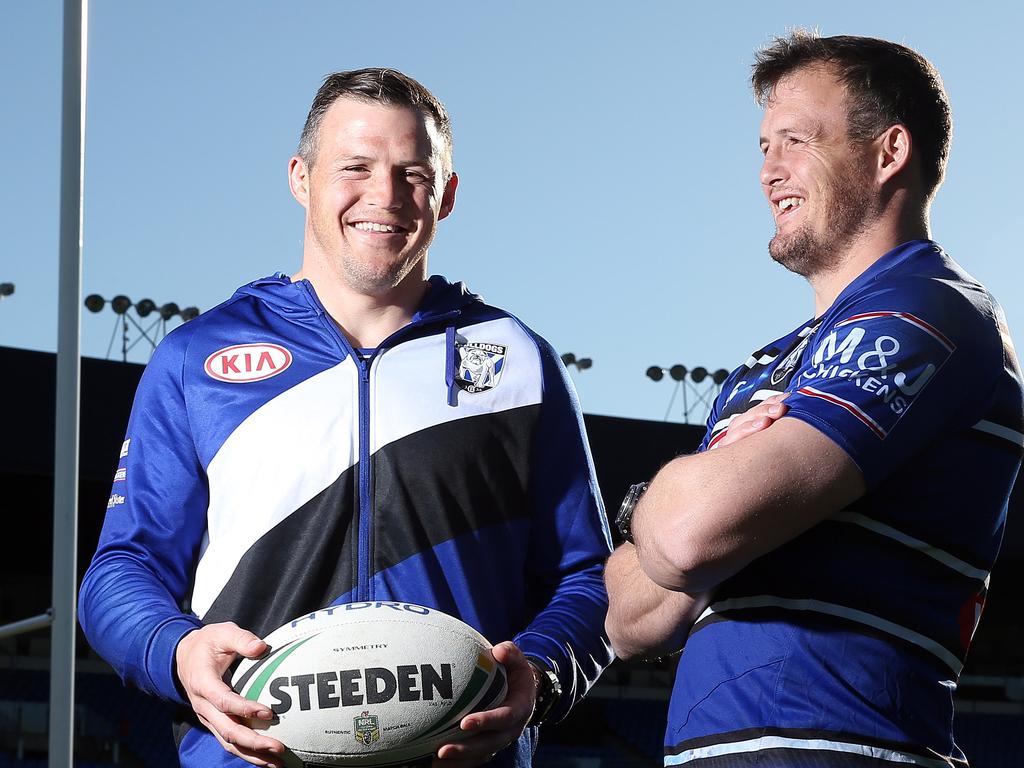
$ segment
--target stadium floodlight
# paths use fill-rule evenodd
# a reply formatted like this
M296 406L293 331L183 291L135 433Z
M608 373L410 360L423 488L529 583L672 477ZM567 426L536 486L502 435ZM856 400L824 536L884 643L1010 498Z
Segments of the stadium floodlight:
M574 353L570 352L561 354L561 359L565 367L574 366L581 371L592 367L593 363L592 359L587 357L581 358L577 358Z
M675 364L669 367L653 365L646 369L646 376L656 382L663 380L666 372L675 383L665 416L667 422L677 394L682 390L683 400L683 415L686 423L690 423L690 413L699 407L710 409L715 396L728 376L728 370L718 369L712 374L703 365L691 369L681 364ZM695 399L691 405L688 394L694 395ZM702 420L706 416L706 412L698 415Z
M119 315L125 314L129 308L133 306L131 299L124 295L117 295L110 301L112 310Z
M114 328L107 351L108 360L119 329L121 334L121 352L123 361L127 363L127 353L140 341L145 339L154 351L160 339L166 334L167 322L178 316L183 323L200 315L200 310L192 305L181 310L176 302L170 302L160 305L147 297L134 304L126 295L116 295L109 303L116 316ZM91 294L83 301L89 312L100 313L108 302L99 294ZM150 318L150 323L144 327L129 311L133 306L138 319ZM134 340L130 340L130 332L132 325L138 333ZM155 312L157 317L151 318Z

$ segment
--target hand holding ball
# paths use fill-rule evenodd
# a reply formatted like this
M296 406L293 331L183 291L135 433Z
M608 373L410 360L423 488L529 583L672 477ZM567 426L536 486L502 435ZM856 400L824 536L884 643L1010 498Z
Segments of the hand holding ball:
M250 726L279 740L304 762L330 766L395 766L434 754L440 745L461 738L460 721L468 713L494 708L503 702L508 685L503 667L492 658L490 643L472 627L438 610L401 602L366 602L334 606L294 619L264 638L272 650L259 660L243 659L231 677L232 688L244 697L268 706L275 714L274 721L254 721Z

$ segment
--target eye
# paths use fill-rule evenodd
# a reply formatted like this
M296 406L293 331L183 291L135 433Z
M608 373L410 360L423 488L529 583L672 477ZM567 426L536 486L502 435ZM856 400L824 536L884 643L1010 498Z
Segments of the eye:
M415 182L429 182L433 180L433 177L429 174L421 170L413 169L406 169L405 174L406 177Z

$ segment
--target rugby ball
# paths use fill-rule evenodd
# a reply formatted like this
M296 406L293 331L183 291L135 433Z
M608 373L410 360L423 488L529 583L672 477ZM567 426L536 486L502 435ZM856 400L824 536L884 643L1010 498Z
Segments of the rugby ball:
M469 713L493 708L503 702L507 688L506 670L491 656L491 644L468 624L434 609L402 602L360 602L329 607L294 619L263 638L271 649L260 659L243 659L231 676L231 687L242 696L265 705L275 713L273 721L250 721L247 725L280 741L305 764L330 766L394 766L435 754L440 745L463 737L459 722Z

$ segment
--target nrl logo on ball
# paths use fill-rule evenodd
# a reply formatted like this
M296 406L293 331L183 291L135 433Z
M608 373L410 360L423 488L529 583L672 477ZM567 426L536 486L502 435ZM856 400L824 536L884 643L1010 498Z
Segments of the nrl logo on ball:
M504 368L507 346L481 342L466 342L457 344L460 360L456 381L463 390L472 393L484 392L497 386Z
M380 740L380 733L378 716L374 715L370 715L366 710L359 715L355 717L353 721L353 730L354 736L357 741L365 746L369 746Z

